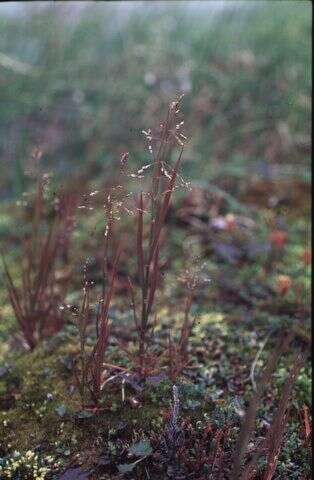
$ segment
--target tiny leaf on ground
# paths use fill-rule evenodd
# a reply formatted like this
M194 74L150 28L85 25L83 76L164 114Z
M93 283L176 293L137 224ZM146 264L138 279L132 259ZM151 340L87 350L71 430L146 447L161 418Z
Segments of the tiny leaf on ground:
M142 440L132 445L129 449L129 453L136 456L141 457L147 456L151 454L152 452L152 448L150 442L147 440Z

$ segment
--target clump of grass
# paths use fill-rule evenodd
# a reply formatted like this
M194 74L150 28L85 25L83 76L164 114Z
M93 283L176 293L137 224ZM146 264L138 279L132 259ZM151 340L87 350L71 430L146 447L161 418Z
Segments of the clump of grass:
M65 297L65 283L59 288L56 272L57 263L61 256L66 256L70 246L70 240L73 227L73 215L75 207L75 197L68 202L66 194L62 194L61 210L57 209L53 220L49 226L45 221L45 202L44 195L47 178L44 176L38 180L36 195L31 223L31 232L29 236L21 240L21 285L17 285L8 267L4 254L2 256L5 282L11 305L20 328L27 347L32 350L44 337L56 333L62 326L63 322L59 308Z
M152 165L153 170L149 192L140 194L137 205L137 251L137 266L141 298L139 307L136 304L133 281L129 281L135 325L138 337L138 347L137 368L140 376L145 378L147 361L149 357L148 348L150 333L154 324L154 307L160 276L160 254L162 246L162 235L173 192L176 188L186 137L181 131L184 122L178 119L180 101L182 97L178 100L170 103L165 121L160 124L160 131L155 134L150 130L144 131L150 152L153 158L153 162L139 170L138 175L142 174L145 169ZM171 166L168 160L171 154L177 147L179 151L175 162ZM148 215L149 219L145 221Z
M90 399L94 406L98 406L101 394L104 368L103 365L110 335L109 310L114 292L117 273L118 264L121 252L120 245L114 248L112 244L114 235L113 234L116 212L116 203L113 197L114 187L109 187L109 193L106 191L104 205L105 223L102 252L102 285L101 294L97 302L96 326L96 340L91 352L88 352L86 347L87 331L87 327L90 321L91 308L91 290L93 286L93 282L87 278L87 262L84 267L85 276L84 281L82 304L77 317L77 324L79 332L80 342L80 371L77 377L83 408L87 405L87 400Z
M128 152L122 155L120 161L120 170L117 185L109 187L109 193L105 195L104 211L106 219L102 254L102 293L99 301L96 321L97 339L92 352L88 355L86 348L87 326L90 320L90 284L85 282L82 303L77 322L80 338L80 367L79 381L82 403L86 405L86 393L88 392L93 404L98 405L102 387L103 364L109 337L109 307L113 296L115 279L117 275L117 265L120 254L113 247L113 228L116 218L124 211L136 217L136 234L137 286L129 275L128 284L138 345L134 361L136 373L143 379L151 372L153 362L156 369L156 358L151 356L148 350L153 324L156 319L154 308L156 293L159 287L160 275L160 253L162 246L162 234L172 195L176 187L186 138L181 131L183 123L178 121L180 99L170 103L166 119L160 126L160 133L153 134L150 130L145 133L149 151L153 158L152 164L144 166L135 174L128 172ZM186 300L184 321L178 346L176 350L176 366L170 367L170 376L174 380L186 363L188 340L194 324L189 315L195 291L198 285L196 278L190 279L188 283L188 295ZM153 169L150 188L146 193L141 192L133 209L126 206L126 199L130 196L121 184L123 176L136 179L141 178L144 171L150 167ZM168 159L172 151L179 149L173 166L169 165ZM169 352L169 361L174 364L171 354L173 347ZM109 257L114 250L112 263Z
M109 314L109 309L114 291L114 286L117 273L117 267L120 253L117 250L113 263L113 267L110 278L108 288L98 302L98 308L96 318L96 340L92 350L89 354L86 348L86 329L90 319L90 298L91 286L87 280L83 289L83 298L77 321L80 339L80 375L77 377L83 408L86 406L87 392L94 406L98 406L101 394L103 374L103 366L110 333Z

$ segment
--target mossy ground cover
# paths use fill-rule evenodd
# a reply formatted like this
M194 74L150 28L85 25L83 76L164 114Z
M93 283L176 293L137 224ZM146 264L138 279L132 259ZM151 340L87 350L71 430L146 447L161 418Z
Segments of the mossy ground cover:
M179 389L180 417L191 425L199 436L210 424L212 429L229 429L224 448L227 453L232 451L245 407L252 393L251 366L262 343L268 339L256 365L256 376L275 343L277 334L283 326L295 332L295 344L307 353L309 344L309 294L310 278L307 216L300 217L293 205L280 204L272 209L260 199L250 203L244 191L242 198L230 188L254 215L255 224L248 222L245 228L241 227L244 218L226 202L220 207L220 219L231 219L232 228L217 230L210 226L214 217L209 208L213 199L209 199L201 216L206 229L197 229L189 217L170 216L168 220L169 242L167 248L168 257L175 258L165 276L158 308L159 321L155 333L154 358L161 358L169 324L175 337L182 315L177 306L182 300L182 292L176 281L185 261L182 249L185 240L193 238L193 248L206 264L211 283L204 291L200 291L194 306L197 319L190 342L190 362L175 382ZM21 459L13 478L56 478L63 471L92 478L145 478L146 472L153 478L160 478L161 472L154 474L157 463L162 464L158 443L165 435L172 403L172 383L167 376L167 369L162 360L147 382L133 381L124 383L114 366L119 365L125 372L132 372L132 355L126 355L118 341L119 333L124 332L124 348L132 352L134 336L128 309L119 294L111 310L112 336L107 354L108 376L116 377L105 385L98 410L82 408L74 375L75 363L79 349L75 317L69 316L63 330L53 338L48 339L31 352L26 352L19 344L15 322L4 289L0 294L3 302L1 327L0 430L2 465L7 465L8 459ZM305 479L310 477L310 450L305 434L305 409L311 405L311 367L308 360L299 375L291 402L290 417L275 478ZM258 414L256 438L265 435L291 364L292 352L281 360L271 386L267 391ZM44 476L32 477L25 465L33 462L30 451L37 455ZM270 240L273 230L285 231L285 241L274 246ZM306 187L297 197L304 213L308 204L308 193ZM77 256L87 240L79 231L84 229L84 219L77 235ZM71 303L80 297L76 279L70 293ZM186 453L191 465L199 453L190 445ZM279 276L289 277L288 290L283 293ZM92 213L85 226L95 223ZM91 343L95 334L92 327L89 333ZM145 450L137 455L132 447ZM13 255L10 261L14 270L15 261ZM5 209L3 216L7 218L9 209Z

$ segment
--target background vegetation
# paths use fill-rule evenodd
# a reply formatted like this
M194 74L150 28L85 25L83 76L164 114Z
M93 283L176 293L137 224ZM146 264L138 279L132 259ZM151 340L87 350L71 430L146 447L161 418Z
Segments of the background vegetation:
M137 163L143 161L141 130L154 121L170 98L179 93L187 93L184 104L187 126L192 142L184 167L189 176L199 180L201 171L208 180L223 174L292 177L308 178L310 138L311 7L310 2L226 2L222 9L219 2L167 3L120 3L92 4L24 5L18 14L6 15L4 10L0 20L1 88L0 138L1 158L4 173L1 177L2 198L21 193L25 185L25 167L31 149L37 146L44 150L44 168L50 168L61 175L76 174L83 170L90 176L103 168L110 168L122 151L129 150Z

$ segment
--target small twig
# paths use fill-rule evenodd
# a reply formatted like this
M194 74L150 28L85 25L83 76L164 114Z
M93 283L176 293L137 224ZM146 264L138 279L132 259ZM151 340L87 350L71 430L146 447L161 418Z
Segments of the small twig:
M121 389L122 399L122 403L126 402L125 401L125 380L123 377L121 384Z
M108 378L101 384L101 388L100 389L102 390L105 384L106 384L113 380L120 375L118 373L117 375L113 375Z
M103 366L119 370L125 372L129 371L131 369L123 367L116 365L115 365L108 363L103 362L102 364Z

